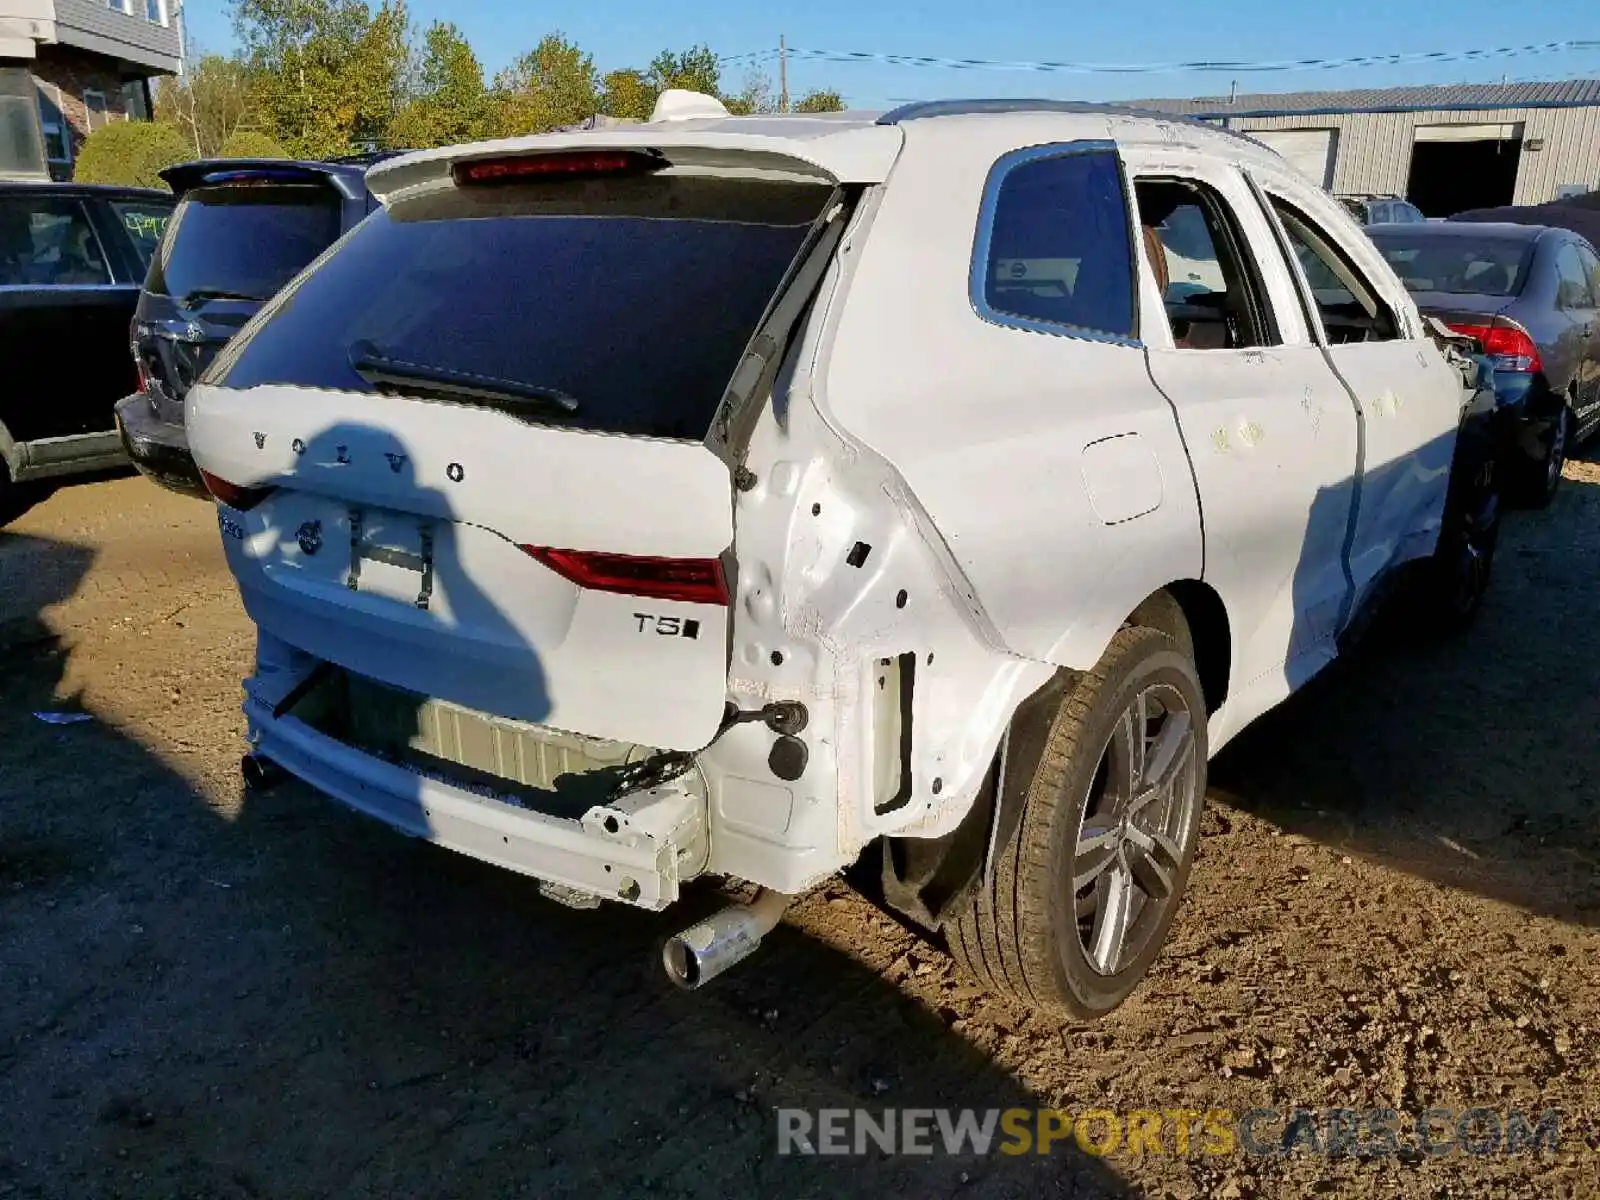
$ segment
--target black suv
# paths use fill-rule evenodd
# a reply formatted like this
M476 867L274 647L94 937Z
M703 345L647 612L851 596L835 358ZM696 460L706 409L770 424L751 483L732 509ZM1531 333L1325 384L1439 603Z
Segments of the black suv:
M319 162L272 160L206 160L177 165L160 173L180 198L170 228L150 266L131 331L140 389L116 405L117 423L127 455L146 477L172 490L203 497L207 494L189 452L183 423L185 394L212 357L271 296L377 205L364 186L365 168L384 155L370 155Z
M147 189L40 182L0 182L0 364L4 364L0 396L0 523L14 514L20 494L12 485L117 465L123 461L112 413L113 407L136 380L128 355L128 332L142 280L174 207L172 195Z

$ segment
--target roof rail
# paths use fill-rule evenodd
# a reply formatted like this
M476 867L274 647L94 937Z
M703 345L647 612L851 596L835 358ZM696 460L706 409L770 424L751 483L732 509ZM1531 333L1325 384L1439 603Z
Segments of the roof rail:
M990 99L959 99L911 102L889 111L877 118L879 125L897 125L908 121L953 116L1041 112L1083 115L1119 116L1161 120L1173 123L1203 127L1228 136L1239 138L1259 146L1260 142L1244 133L1194 117L1119 104L1054 99L994 98Z

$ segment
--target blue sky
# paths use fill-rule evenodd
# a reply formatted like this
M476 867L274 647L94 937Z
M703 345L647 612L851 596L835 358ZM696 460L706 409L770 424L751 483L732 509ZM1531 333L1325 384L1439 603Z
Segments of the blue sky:
M964 0L784 0L765 5L744 0L704 0L688 6L648 0L588 0L535 6L523 0L409 0L418 27L440 18L457 22L491 73L551 30L558 28L593 54L600 69L645 64L658 50L706 43L720 54L733 55L775 47L781 32L794 47L965 58L1137 63L1222 59L1251 61L1458 50L1600 38L1600 8L1591 0L1525 0L1510 11L1502 0L1457 0L1433 10L1409 0L1240 0L1214 9L1195 0L1141 0L1140 4L1076 0L1012 0L1007 4ZM797 94L814 87L836 88L855 107L879 107L904 100L948 96L1054 96L1099 100L1226 93L1233 76L1227 74L1081 75L953 70L792 60L791 89ZM1238 73L1241 92L1600 75L1600 49L1473 62L1266 73ZM188 37L200 49L227 51L233 43L226 0L186 0ZM736 88L750 68L729 66L725 87ZM763 67L776 80L775 63Z

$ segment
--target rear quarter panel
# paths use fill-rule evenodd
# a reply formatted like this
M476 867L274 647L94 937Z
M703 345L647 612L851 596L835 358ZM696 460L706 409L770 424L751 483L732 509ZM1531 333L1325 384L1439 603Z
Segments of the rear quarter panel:
M1011 118L951 118L909 123L906 144L867 236L845 251L860 256L840 310L836 337L816 396L827 415L893 464L943 539L1005 648L1022 657L1080 669L1091 667L1126 616L1151 592L1178 578L1198 578L1203 567L1199 516L1190 466L1170 406L1150 381L1140 347L1001 326L979 317L970 300L969 283L983 189L995 160L1017 147L1109 137L1115 129L1110 118L1053 119L1036 114Z

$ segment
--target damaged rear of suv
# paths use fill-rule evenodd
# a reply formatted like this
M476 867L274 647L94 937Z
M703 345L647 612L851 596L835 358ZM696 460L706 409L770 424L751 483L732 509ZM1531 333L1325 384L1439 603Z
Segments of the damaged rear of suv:
M1301 596L1323 625L1260 617L1271 636L1255 649L1206 571L1197 489L1174 404L1153 384L1138 320L1156 275L1140 261L1114 139L1170 145L1174 127L1105 110L732 119L670 93L650 124L423 152L380 165L366 179L383 206L276 297L223 350L187 398L188 431L259 646L247 689L248 777L263 783L283 769L396 828L534 877L558 900L662 908L705 873L760 884L762 898L689 929L666 948L669 974L693 987L750 951L787 902L881 843L890 902L935 929L995 987L1055 1011L1098 1015L1122 1001L1160 949L1193 854L1209 750L1282 696L1289 648L1311 654L1296 679L1331 659L1335 625L1359 606L1348 565L1288 555L1250 596ZM1390 322L1409 336L1420 460L1397 463L1408 480L1449 464L1462 384L1417 330L1413 310ZM1394 518L1374 527L1364 565L1431 555L1444 495L1400 481L1381 490ZM1262 372L1306 401L1352 403L1305 326L1306 356ZM1318 553L1350 555L1345 492L1337 538L1319 531ZM1190 288L1180 306L1186 323L1218 318ZM1253 671L1229 711L1230 678L1265 658L1279 673ZM1309 508L1320 475L1271 471L1301 488ZM1284 250L1274 284L1305 287ZM1226 135L1181 128L1214 154ZM1055 240L1046 253L1018 238L1030 227ZM1324 460L1328 480L1362 466Z

